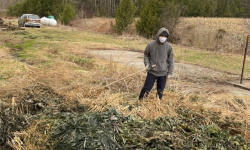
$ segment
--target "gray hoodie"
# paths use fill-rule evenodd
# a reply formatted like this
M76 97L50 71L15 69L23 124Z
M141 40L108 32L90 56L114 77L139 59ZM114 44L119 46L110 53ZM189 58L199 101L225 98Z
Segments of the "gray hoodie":
M156 65L155 67L151 68L148 72L156 76L159 76L172 75L172 73L174 69L174 55L172 47L168 42L164 42L162 45L159 40L159 36L162 32L166 31L169 35L169 31L165 28L161 28L158 32L155 40L148 44L144 52L144 62L145 66L150 65L150 66L155 65Z

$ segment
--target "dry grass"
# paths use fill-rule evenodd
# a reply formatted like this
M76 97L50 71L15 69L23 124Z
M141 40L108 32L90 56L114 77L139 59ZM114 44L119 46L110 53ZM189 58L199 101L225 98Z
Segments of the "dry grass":
M26 93L21 90L28 88L33 90L37 84L49 87L57 94L64 97L62 103L69 107L74 106L76 101L89 107L88 111L104 111L109 107L113 107L125 115L131 115L151 120L163 116L178 116L177 108L182 107L199 115L205 117L211 112L220 113L220 118L223 122L227 117L235 118L236 122L250 124L249 118L250 112L249 108L250 104L250 97L240 98L242 97L235 97L222 90L218 90L209 84L204 84L198 85L194 83L177 79L173 79L169 80L165 91L163 100L159 101L155 96L155 87L148 97L144 100L140 102L137 101L138 95L143 85L145 77L145 72L139 72L133 76L129 76L139 70L116 63L111 60L107 61L92 56L88 56L85 52L86 49L126 49L127 41L123 42L117 41L123 44L112 45L113 40L106 42L99 41L107 35L94 35L96 41L99 37L98 42L86 40L83 37L90 35L90 33L77 31L68 27L60 26L53 35L56 39L42 39L41 41L47 43L49 46L40 47L39 51L35 51L29 52L35 55L37 59L26 58L21 62L10 54L9 48L5 47L1 47L0 56L0 75L11 75L0 81L1 90L9 91L4 93L5 96L11 94L15 97L16 103L20 103L22 95ZM20 143L19 149L22 149L22 144L17 137L25 139L26 149L45 149L44 145L36 145L37 142L41 143L49 139L49 135L44 131L39 130L45 126L48 126L48 132L51 128L50 124L44 125L42 120L39 122L33 122L30 128L16 136L13 140ZM249 130L243 124L241 128L234 128L238 131L250 141ZM81 63L77 61L78 58L95 60L93 62ZM207 116L207 124L217 124ZM45 32L53 32L53 28L45 27ZM68 38L63 39L59 37L62 34L68 34ZM11 103L12 98L7 98L6 102ZM40 33L33 31L40 36L48 33ZM67 32L60 32L60 30L67 28ZM9 145L13 146L13 142L9 140ZM28 60L32 60L33 64L27 63ZM125 37L119 37L113 39L118 40ZM0 101L4 98L0 96ZM130 38L127 35L126 40ZM89 29L86 25L85 29ZM24 113L24 110L19 111ZM99 29L92 29L97 31Z
M90 19L77 19L79 20L72 21L70 25L77 28L77 29L90 31L99 33L106 34L114 33L114 32L111 26L113 21L113 25L115 21L115 19L103 18L92 18Z
M250 28L250 19L232 18L206 18L196 17L194 18L180 18L180 21L172 35L176 44L185 46L189 46L212 51L223 52L241 53L243 52L246 40L246 36L249 34ZM108 34L114 34L114 32L111 25L115 23L115 19L101 18L93 18L91 19L85 19L77 20L73 21L71 25L76 28L80 30L85 30L99 33ZM122 36L127 38L132 37L139 39L139 38L136 34L135 24L132 24L128 29Z
M181 18L180 23L177 27L175 31L174 35L180 39L178 43L179 44L187 46L191 46L214 51L239 53L242 53L244 49L244 45L246 41L246 37L249 33L250 29L248 24L250 21L249 19L229 18Z
M9 54L9 49L3 48L2 48L0 52L0 71L1 69L0 76L0 86L4 87L8 86L11 89L16 89L15 85L9 83L9 81L14 80L12 81L17 82L17 79L25 74L25 64L17 61ZM5 91L8 89L2 88L0 89L4 89Z

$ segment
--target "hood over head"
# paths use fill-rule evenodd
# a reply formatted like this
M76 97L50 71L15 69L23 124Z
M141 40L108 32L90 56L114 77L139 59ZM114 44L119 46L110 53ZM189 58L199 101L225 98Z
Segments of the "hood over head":
M168 29L167 29L163 27L160 29L159 28L158 34L157 32L156 38L159 39L159 36L162 34L167 35L167 37L168 39L170 35Z

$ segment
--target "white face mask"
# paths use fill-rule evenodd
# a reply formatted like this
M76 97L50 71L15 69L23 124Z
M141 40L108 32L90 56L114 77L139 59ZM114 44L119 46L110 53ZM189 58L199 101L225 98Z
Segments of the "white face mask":
M161 37L160 35L159 40L162 44L163 43L166 42L167 38L168 37Z

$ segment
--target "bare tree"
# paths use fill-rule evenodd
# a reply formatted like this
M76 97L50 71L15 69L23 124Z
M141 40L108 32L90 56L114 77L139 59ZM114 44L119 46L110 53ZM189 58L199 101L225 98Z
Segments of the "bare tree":
M25 1L23 0L0 0L0 15L4 14L4 13L8 8L9 7L17 4L18 3Z
M88 18L96 16L99 17L103 16L108 17L114 17L115 15L115 10L120 1L121 0L75 0L75 4L77 9L77 13L79 18Z
M6 3L7 5L8 0L0 0L0 14L1 16L4 12L6 8Z

